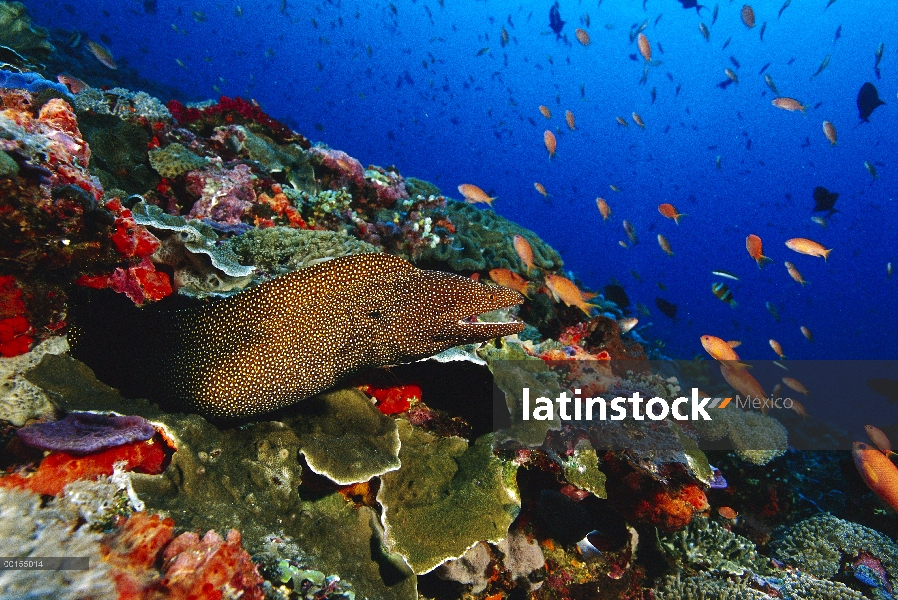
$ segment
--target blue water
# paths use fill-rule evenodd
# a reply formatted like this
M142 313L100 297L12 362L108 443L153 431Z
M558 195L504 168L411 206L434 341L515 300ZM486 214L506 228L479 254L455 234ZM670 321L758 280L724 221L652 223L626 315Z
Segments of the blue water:
M474 183L496 196L495 211L532 229L562 253L568 269L588 287L600 289L615 279L624 285L632 301L650 307L646 337L665 340L667 353L680 359L704 354L698 339L703 333L744 342L738 351L744 358L775 358L767 339L776 338L791 359L890 358L898 357L897 275L887 280L886 263L898 264L898 211L895 168L898 121L898 21L889 0L838 0L824 12L826 0L796 0L777 18L782 2L754 2L757 26L748 30L740 18L741 3L720 2L718 21L711 27L713 1L700 14L667 0L613 0L560 3L564 41L549 30L549 3L429 1L359 2L160 2L154 15L135 0L82 3L40 0L26 2L35 21L51 28L77 29L96 39L105 34L115 58L148 78L182 89L182 101L215 98L220 94L255 98L267 112L312 139L348 152L365 164L396 165L402 174L432 181L451 197L460 183ZM826 230L811 221L812 191L819 184L841 194ZM855 98L864 81L873 81L885 103L859 128ZM632 26L645 21L656 61L642 86L643 61L629 35ZM809 105L806 115L776 109L759 69L769 61L768 71L782 94ZM790 237L809 237L833 249L828 261L794 253L782 244ZM711 294L714 268L740 275L741 281L727 281L739 306L734 310ZM744 249L748 233L759 235L772 262L760 271ZM657 213L658 203L671 202L684 216L679 226ZM642 243L624 250L623 218L633 223ZM543 145L543 130L555 131L559 150L551 161ZM676 322L658 312L656 296L679 306ZM782 262L792 261L810 284L804 288L790 279ZM828 119L838 128L839 144L831 148L820 127ZM614 216L603 224L594 202L599 195L610 203ZM655 242L658 232L668 237L676 256L667 257ZM740 82L720 90L726 67L737 71ZM574 37L574 27L587 29L593 42L585 48ZM885 41L880 80L874 72L874 53ZM576 115L577 129L569 132L563 117L568 108ZM648 124L644 131L629 120L635 110ZM810 79L828 53L832 62L818 77ZM547 202L533 188L537 180L552 194ZM764 308L767 301L779 307L779 322ZM709 43L699 33L700 21L710 26ZM813 331L813 344L802 337L801 324ZM864 161L875 163L878 180L868 174ZM542 103L553 111L549 121L537 109ZM499 41L503 26L511 38L506 48ZM626 129L615 121L619 115L631 123Z

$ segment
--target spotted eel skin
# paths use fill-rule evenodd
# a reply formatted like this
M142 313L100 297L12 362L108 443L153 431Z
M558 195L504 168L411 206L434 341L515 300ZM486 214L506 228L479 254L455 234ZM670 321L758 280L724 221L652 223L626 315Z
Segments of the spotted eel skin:
M333 259L274 279L231 297L202 306L171 312L167 348L161 371L162 389L179 407L218 417L243 417L282 408L326 390L359 369L404 363L433 355L454 346L479 342L523 331L523 322L477 323L474 318L481 313L522 303L522 296L510 289L487 286L455 274L418 269L403 259L385 254L362 254Z

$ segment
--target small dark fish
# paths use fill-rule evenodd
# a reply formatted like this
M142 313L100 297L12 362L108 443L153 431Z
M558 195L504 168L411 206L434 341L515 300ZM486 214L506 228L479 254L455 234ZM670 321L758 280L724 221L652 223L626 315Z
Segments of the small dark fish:
M561 39L561 31L565 23L560 16L559 3L557 0L551 8L549 16L550 20L550 28L556 33L557 39Z
M785 9L789 7L791 3L791 0L786 0L782 7L781 8L778 13L778 19L780 18Z
M677 0L682 6L685 9L695 8L698 14L701 9L706 7L697 3L697 0Z
M787 63L788 66L791 66L795 61L796 60L795 57L791 57Z
M822 186L817 186L814 190L813 194L815 205L812 212L826 212L831 213L836 212L834 206L840 194L831 192L826 188Z
M840 39L842 31L842 27L843 26L839 25L835 33L833 43L834 44Z
M717 88L718 87L722 89L725 89L730 85L735 82L735 80L728 78L717 84Z
M812 80L818 76L828 65L831 59L831 55L828 54L823 60L817 71L809 78Z
M770 67L772 63L768 62L762 67L758 74L759 75L761 75Z
M491 48L487 47L484 47L479 50L476 54L478 57L483 55L489 52Z
M762 41L763 43L764 35L766 30L767 22L765 21L762 25L761 29L760 30L760 41Z
M734 56L730 56L729 58L731 62L736 68L740 68L741 66L739 62Z
M875 59L874 68L878 73L878 68L883 55L884 49L884 43L881 43L875 53Z
M604 287L603 292L603 296L608 300L612 301L620 308L626 308L630 306L630 301L623 286L616 284L609 284Z
M877 88L871 82L865 82L859 91L857 98L857 104L859 112L859 117L861 122L869 122L868 119L874 110L880 106L886 104L879 98Z
M830 7L836 0L828 0L826 7L825 7L824 11Z
M715 24L718 17L719 9L719 5L715 4L713 11L712 17L712 21L711 25L713 26Z
M660 54L664 54L664 51L662 46L660 42L656 42L656 44L658 48Z
M654 104L656 100L657 96L657 92L656 87L653 86L652 90L651 91L651 103Z
M732 38L730 36L723 45L721 49L724 50L728 47L730 43Z
M660 297L656 297L655 302L658 309L665 315L674 320L676 320L678 306Z
M157 11L157 0L143 0L142 4L144 9L145 13L151 15L155 15Z
M712 284L712 293L720 300L730 305L730 307L735 309L738 303L734 300L732 292L726 284L721 282L716 282Z
M876 393L883 396L892 404L898 403L898 380L894 379L880 378L873 378L866 381L868 387Z

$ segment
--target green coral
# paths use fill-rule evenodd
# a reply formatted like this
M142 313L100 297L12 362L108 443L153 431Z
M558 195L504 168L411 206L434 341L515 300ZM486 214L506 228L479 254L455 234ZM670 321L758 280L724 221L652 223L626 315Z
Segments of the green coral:
M498 542L506 536L510 525L520 510L520 501L514 480L515 467L492 456L492 435L485 435L469 446L466 440L457 437L439 438L400 419L398 423L402 445L400 451L401 469L383 475L378 499L383 507L383 519L388 547L403 556L417 574L429 572L447 560L462 556L471 546L480 541Z
M0 178L13 178L19 173L19 166L6 152L0 151Z
M684 577L681 572L667 577L652 591L656 600L770 600L770 596L763 592L750 587L750 577L746 580L727 578L716 578L711 574L703 572L691 577Z
M712 421L699 420L691 422L702 438L711 441L729 437L736 454L745 460L757 465L764 465L786 452L788 444L786 428L778 420L758 412L740 410L734 403L730 403L726 408L714 411Z
M781 597L788 600L865 600L866 596L842 583L823 579L817 579L805 573L793 571L784 574L779 589Z
M27 57L36 59L41 62L47 60L55 50L49 41L49 35L46 29L33 26L25 6L19 2L8 2L2 1L0 5L0 45L6 46Z
M529 242L533 250L533 262L536 267L551 271L559 270L564 265L560 255L533 232L489 210L480 210L466 203L448 200L446 207L447 216L456 229L452 242L424 249L420 260L443 263L452 271L482 271L497 268L505 268L522 273L526 271L514 248L513 240L515 235L521 235Z
M400 442L396 421L382 414L371 402L365 394L354 388L340 389L305 400L302 407L307 417L291 421L300 441L307 464L314 472L324 475L339 484L344 485L367 481L374 477L400 468L399 454Z
M355 507L336 492L316 492L307 498L299 487L302 471L300 456L304 449L302 421L317 418L314 405L300 403L291 409L291 419L219 429L199 416L167 413L143 400L124 400L115 390L99 382L85 365L68 357L48 356L25 376L42 389L64 410L112 411L145 417L164 428L177 449L163 475L128 473L135 493L149 510L171 514L182 528L202 530L235 528L241 532L245 549L254 555L268 551L276 537L281 546L295 549L287 556L281 554L274 563L285 558L306 568L340 575L360 597L416 600L416 579L400 557L386 550L377 513L367 506ZM342 424L334 423L322 429L335 430ZM358 430L355 435L364 436L365 430Z
M429 182L413 177L406 177L405 182L406 190L411 199L417 196L421 196L425 198L432 196L436 197L440 196L440 189L435 185Z
M573 453L562 465L564 478L567 482L576 487L587 491L600 498L608 498L605 488L606 476L599 468L599 460L596 452L590 445L588 441L582 440Z
M729 575L744 575L747 571L762 572L766 570L763 558L758 555L755 545L751 541L728 530L708 518L696 516L692 520L688 526L675 532L663 534L659 538L662 549L669 555L695 571L707 571Z
M302 230L284 227L273 227L262 229L252 229L241 235L233 238L228 243L242 264L253 265L260 270L271 275L285 274L330 258L374 252L379 251L376 247L351 237L343 232L315 230Z
M68 344L65 335L47 339L27 353L14 357L0 357L0 416L0 421L5 421L17 427L23 426L27 421L48 415L54 410L52 405L44 392L25 378L23 374L38 364L46 354L62 354L68 351Z
M209 164L209 159L195 154L180 144L173 143L163 148L159 148L148 151L150 165L164 178L175 178L189 171L201 169Z
M822 513L801 522L782 532L772 546L780 558L819 578L829 579L838 574L846 557L857 557L861 551L878 558L892 580L898 579L898 546L886 536L865 526L838 518L829 513Z
M257 162L269 173L285 173L290 184L294 189L312 194L317 193L318 188L314 175L314 170L304 150L298 144L278 144L264 134L251 132L247 127L240 125L235 125L228 128L234 134L227 138L228 143L235 152Z
M74 99L74 106L79 116L79 124L83 113L99 115L114 116L119 119L139 124L143 121L171 123L172 118L170 112L162 102L154 97L142 91L136 92L122 88L114 88L107 90L90 88L76 95Z
M254 271L253 267L241 264L239 258L227 244L219 244L216 232L209 226L197 220L187 220L182 217L166 214L161 208L140 201L131 209L135 221L151 230L163 242L150 258L155 262L167 265L174 270L173 281L179 292L191 296L202 297L213 294L220 296L238 292L249 284Z
M160 179L150 165L147 150L150 137L143 127L108 114L79 113L78 118L79 128L90 147L91 152L90 171L100 179L104 188L119 188L130 194L142 194L155 188Z

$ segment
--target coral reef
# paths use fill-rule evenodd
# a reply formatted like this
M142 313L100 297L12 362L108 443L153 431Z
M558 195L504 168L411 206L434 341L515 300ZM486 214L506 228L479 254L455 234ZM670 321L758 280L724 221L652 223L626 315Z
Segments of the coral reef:
M27 57L32 58L39 62L46 60L55 49L50 42L48 33L45 29L33 26L25 6L19 2L10 2L2 1L0 5L0 45L6 46Z
M150 164L162 177L173 179L190 171L204 169L210 162L208 158L199 156L189 150L180 143L172 143L164 148L149 149L148 156Z
M170 122L173 116L161 101L142 91L136 92L122 88L115 87L107 90L93 88L85 90L75 96L74 105L79 116L85 116L81 113L115 116L119 119L141 125L156 123Z
M24 73L5 70L0 70L0 88L9 89L13 89L17 88L26 90L33 95L37 95L48 90L54 92L59 95L71 100L71 96L68 90L64 85L44 79L39 74L30 72ZM0 20L2 20L2 14L3 8L0 8ZM8 4L3 3L0 7L8 7ZM0 27L2 27L2 22L0 22Z
M785 427L772 417L756 412L743 411L731 403L729 406L715 413L714 419L710 421L699 420L691 423L699 433L702 439L712 441L728 437L736 453L745 460L758 465L764 465L785 452L787 448L787 433Z
M57 336L46 340L35 347L29 352L10 358L0 358L0 408L0 420L20 427L30 420L39 418L49 414L54 410L52 405L44 392L25 378L23 374L38 364L45 354L62 354L68 351L68 344L65 336Z
M697 517L686 527L678 531L661 535L660 542L663 550L682 565L692 570L740 576L749 571L762 573L767 570L753 543L749 540L733 533L708 518Z
M480 210L464 202L448 201L446 207L447 216L455 228L455 234L451 242L423 250L421 260L442 264L454 271L486 271L497 268L504 268L515 271L523 269L512 242L515 235L520 235L526 238L533 250L533 262L535 266L548 271L559 270L564 264L559 254L544 242L534 233L504 218L490 210Z
M137 416L117 416L83 412L74 412L57 421L30 424L17 430L16 436L29 446L43 450L67 452L76 455L89 454L115 447L149 440L157 431L147 420Z
M243 265L251 265L271 276L285 274L330 258L378 251L378 248L349 236L345 232L307 230L300 230L283 227L273 227L262 229L252 229L241 235L230 239L229 245Z
M279 144L296 143L305 150L312 146L303 136L292 131L288 127L266 115L256 103L239 98L231 98L222 96L217 103L208 103L204 105L187 106L175 100L169 101L167 108L178 124L204 136L210 136L217 126L235 124L247 126L252 132L265 135Z
M139 202L132 208L132 215L135 222L153 231L160 241L160 246L148 257L155 263L167 266L173 273L172 282L178 292L192 296L200 297L211 294L224 295L235 293L249 284L254 271L253 267L243 265L229 244L220 244L218 235L209 225L197 220L188 221L182 217L165 214L159 207Z
M796 565L809 574L822 579L830 579L839 574L848 559L856 559L862 552L876 558L879 561L891 580L898 582L898 546L886 536L874 530L859 524L839 519L828 513L822 513L788 528L780 533L773 545L775 553L788 563Z
M384 475L377 499L383 507L387 544L394 551L402 555L417 574L429 572L448 559L460 557L477 541L499 541L505 537L509 526L521 507L513 477L515 467L492 456L492 436L482 437L469 447L466 441L460 438L438 438L401 420L397 423L402 444L399 456L403 468Z

